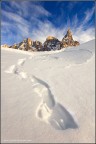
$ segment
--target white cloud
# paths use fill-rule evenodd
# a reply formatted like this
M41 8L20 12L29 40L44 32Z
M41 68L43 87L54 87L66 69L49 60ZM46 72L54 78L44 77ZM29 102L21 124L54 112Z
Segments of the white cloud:
M28 38L29 32L29 25L30 23L25 19L19 15L11 12L9 12L2 10L2 16L4 16L9 20L7 21L2 20L1 23L2 28L1 31L2 32L6 34L10 35L11 31L14 30L16 31L16 33L12 35L16 38L14 39L19 39L16 37L20 36L19 37L21 36L23 38L25 34ZM11 23L10 21L11 19Z
M85 10L85 14L83 19L80 24L77 14L73 17L72 27L71 27L73 34L74 39L78 40L81 44L82 43L89 41L93 39L95 39L95 28L91 26L91 28L88 24L88 21L90 21L94 13L94 5L92 9L88 9L86 12Z
M29 14L32 13L32 16L38 17L43 16L47 16L47 17L51 15L51 13L47 11L44 7L35 2L25 1L15 2L17 1L13 1L10 3L12 7L15 7L19 10L17 12L21 15L26 17L31 15Z
M62 29L59 29L58 27L58 29L51 24L49 23L44 23L43 23L41 28L41 25L38 29L34 29L33 34L32 32L32 37L34 37L34 39L37 39L43 42L44 42L47 36L51 35L56 37L60 40L62 40L62 39L66 33L66 32L68 28L67 26ZM95 38L95 30L94 28L90 28L86 30L80 29L81 30L71 28L73 35L74 40L76 40L80 42L81 43L83 43L91 40Z
M28 21L19 15L15 13L4 11L6 10L2 10L2 17L4 14L5 17L12 21L17 22L23 24L28 24Z
M93 7L93 8L89 10L89 8L86 12L85 10L85 17L83 23L83 25L87 23L92 17L94 13L95 9L95 7Z
M51 35L52 36L56 37L60 40L62 40L63 37L65 32L66 32L66 27L62 28L64 29L58 28L57 28L49 21L44 21L46 22L41 22L38 27L38 30L37 28L32 31L32 37L34 37L34 39L37 39L43 42L45 41L47 37Z
M14 1L12 1L11 4L12 8L14 5L18 10L18 12L16 13L8 11L2 10L2 16L7 18L9 20L14 22L10 23L9 21L2 20L1 25L2 25L2 29L1 30L3 35L10 35L12 29L16 30L16 35L13 34L14 40L19 40L18 42L22 39L26 37L30 37L34 40L38 40L42 42L44 42L45 41L47 36L51 35L58 38L59 40L63 40L62 39L66 33L67 30L70 25L72 31L74 40L77 40L81 42L79 43L83 43L95 38L95 28L91 27L90 27L86 30L84 30L84 26L85 27L87 22L92 18L94 11L94 6L91 10L87 10L85 13L85 16L83 21L79 26L78 24L79 20L77 14L75 14L73 18L74 19L71 23L69 18L68 17L67 24L62 27L63 28L59 27L58 28L53 25L51 21L45 20L43 21L38 18L41 16L45 16L47 17L51 15L47 10L42 7L44 6L39 5L36 3L31 3L27 1L25 1L18 3ZM34 11L30 17L29 9L31 8L33 12ZM27 17L28 15L30 20L26 19L26 15Z
M76 40L81 42L79 43L83 43L89 41L93 39L95 39L95 28L90 28L86 30L84 30L86 31L82 30L78 32L79 31L74 32L74 36L73 34L74 39L76 39Z

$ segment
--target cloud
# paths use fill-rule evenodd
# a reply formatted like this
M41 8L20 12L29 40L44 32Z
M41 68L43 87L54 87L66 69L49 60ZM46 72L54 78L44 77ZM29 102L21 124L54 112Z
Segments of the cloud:
M74 39L76 39L76 40L81 42L79 43L83 43L89 41L93 39L95 39L95 28L90 28L84 31L85 30L82 30L74 32L74 36L73 34Z
M59 40L63 40L62 39L66 33L66 32L68 28L67 26L63 28L59 29L61 28L57 28L50 23L45 22L44 24L43 22L42 28L40 25L38 29L34 29L32 35L33 38L36 39L37 39L43 42L45 41L47 36L51 35L58 38ZM79 28L75 29L71 27L71 28L73 35L74 40L76 40L80 42L81 43L83 43L91 40L95 38L95 29L93 28L92 27L86 30L80 29L82 28L78 29Z
M1 28L1 33L5 33L5 35L10 35L10 33L12 33L13 30L13 36L16 37L15 40L18 39L18 36L24 38L24 35L28 36L29 34L29 29L30 25L29 27L30 23L28 21L19 15L11 12L9 12L2 10L2 18L3 16L7 18L7 20L2 20L1 23L2 30Z
M94 7L91 9L87 9L84 14L83 21L84 22L80 23L80 18L79 20L77 12L72 18L71 20L69 16L67 18L67 22L63 24L61 24L58 28L53 22L53 21L47 19L50 17L52 18L52 14L41 5L40 3L27 1L19 2L13 1L8 4L10 4L9 8L7 4L7 9L2 9L1 31L2 38L1 40L5 42L6 38L11 44L13 38L13 43L22 41L23 39L29 37L33 39L34 40L38 40L42 42L44 42L45 41L47 36L51 35L58 38L61 41L64 36L69 26L71 29L73 34L73 38L83 43L95 38L95 28L91 26L90 28L88 24L94 13ZM54 20L60 23L60 22L65 14L65 11L62 11L62 7L61 10L61 15ZM71 9L73 8L73 5L70 5ZM11 37L6 37L9 35ZM87 27L87 29L84 28ZM14 12L13 10L14 8ZM43 20L42 18L43 16Z
M10 20L11 20L11 23L13 21L18 23L27 24L28 24L28 21L19 15L11 12L9 12L2 10L2 17L4 14L4 16Z
M37 39L43 42L46 40L46 37L51 36L49 35L56 37L61 40L63 38L65 31L66 33L66 28L65 26L62 30L62 28L58 28L53 25L50 21L44 21L46 22L41 22L38 26L38 30L37 28L33 30L32 35L33 38L34 36L34 39Z
M4 9L1 9L2 14L2 18L1 25L2 26L1 33L4 36L1 36L6 38L6 35L10 35L11 32L11 36L13 33L12 40L13 38L14 36L15 38L13 39L17 42L19 36L20 40L19 41L23 40L23 38L30 37L31 34L33 29L35 29L42 23L40 19L40 17L47 17L51 16L51 13L47 11L43 6L38 3L34 2L26 1L19 2L13 1L8 3L10 4L5 6L7 7L4 7Z
M31 12L33 17L35 16L36 17L47 16L45 17L51 16L51 13L47 11L44 7L41 7L43 6L39 4L39 1L38 3L34 1L33 2L27 1L15 2L17 1L12 1L10 4L11 6L17 8L18 15L19 14L23 16L28 17L29 16L30 17Z
M89 10L85 11L85 17L84 17L82 25L84 25L90 20L91 20L92 17L95 11L95 7L93 5L92 9L87 9Z
M58 28L49 21L45 21L44 23L40 23L38 27L38 29L34 29L33 32L33 36L34 38L39 40L43 42L44 42L47 36L51 35L56 37L60 40L62 40L62 39L66 33L66 32L69 26L71 28L73 35L74 40L76 40L80 42L81 43L83 43L89 41L93 39L95 39L95 28L93 26L89 27L90 24L88 24L88 20L89 22L92 17L94 13L94 7L91 9L87 9L89 10L85 11L85 15L84 16L83 21L80 25L80 21L79 23L80 20L77 15L77 12L73 17L73 21L70 21L70 19L68 16L67 21L66 25L65 25L62 27L58 27ZM84 28L87 27L87 29Z
M68 10L72 11L74 7L75 7L78 2L79 1L75 1L71 2L69 0L69 4L67 6Z

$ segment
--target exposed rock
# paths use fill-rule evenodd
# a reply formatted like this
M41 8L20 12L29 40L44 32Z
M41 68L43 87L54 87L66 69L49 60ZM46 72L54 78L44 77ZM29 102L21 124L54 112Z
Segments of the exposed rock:
M20 46L21 48L22 50L22 48L27 51L31 49L32 49L32 45L33 43L31 39L29 38L26 39L22 42Z
M46 41L56 39L56 38L52 36L48 36L46 39Z
M74 41L72 35L72 33L70 29L69 28L66 34L62 40L61 44L61 48L71 46L78 46L80 43L78 41Z
M49 35L46 39L46 40L43 45L43 50L46 51L55 50L59 50L60 48L60 42L57 38L50 36Z
M73 40L72 33L70 29L71 28L69 28L66 34L62 40L63 41L69 40L72 41Z
M33 48L34 46L37 50L38 51L42 51L42 43L39 41L34 41L33 44Z
M10 46L6 44L0 46L3 48L4 47L5 48L9 48Z
M77 46L81 44L77 41L74 41L74 46Z
M28 52L29 50L34 51L32 47L33 45L33 41L29 38L28 37L25 41L25 45L26 43L25 48Z
M29 47L32 46L33 42L30 38L27 38L27 43Z
M42 50L42 43L38 41L33 41L29 38L25 39L21 42L19 44L15 44L9 47L11 48L18 49L26 51L38 51Z
M13 44L15 45L10 46L10 48L18 49L18 44Z
M69 45L65 42L62 42L61 40L60 45L61 50L63 48L69 47L67 46Z
M26 51L48 51L55 50L59 50L63 48L65 48L71 46L77 46L81 44L77 41L74 41L72 35L72 33L70 29L69 28L66 34L62 40L63 41L60 41L56 38L52 36L48 36L46 39L46 40L43 44L39 41L36 40L36 41L31 40L31 38L24 39L23 41L17 44L15 44L11 46L10 47L10 48L18 49ZM8 47L9 47L9 46L5 44L6 45L1 46L6 48Z

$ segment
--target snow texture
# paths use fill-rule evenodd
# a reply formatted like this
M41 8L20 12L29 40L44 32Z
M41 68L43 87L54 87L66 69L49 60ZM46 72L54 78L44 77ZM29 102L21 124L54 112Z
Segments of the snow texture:
M1 48L1 111L1 135L2 143L6 142L10 143L15 142L20 143L24 142L33 143L43 143L45 142L50 143L55 142L62 143L83 143L95 142L95 52L95 41L93 40L88 42L77 47L68 48L57 51L45 52L25 52L18 50L5 48Z

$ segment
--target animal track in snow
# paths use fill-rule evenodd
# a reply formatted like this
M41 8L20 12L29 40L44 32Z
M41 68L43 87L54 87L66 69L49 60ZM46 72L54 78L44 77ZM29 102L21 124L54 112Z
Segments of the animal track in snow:
M39 96L41 97L42 101L38 107L36 112L36 116L41 120L49 124L55 128L56 129L60 130L64 130L70 128L78 128L78 126L75 120L71 114L59 103L55 100L54 96L51 91L49 85L45 82L34 76L31 76L26 73L27 72L19 71L19 67L23 65L26 60L27 59L19 59L17 63L17 65L13 65L9 67L9 69L4 72L16 74L22 79L29 79L33 88L34 92Z
M23 72L19 72L18 74L21 79L27 79L28 78L27 73L22 71Z

